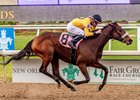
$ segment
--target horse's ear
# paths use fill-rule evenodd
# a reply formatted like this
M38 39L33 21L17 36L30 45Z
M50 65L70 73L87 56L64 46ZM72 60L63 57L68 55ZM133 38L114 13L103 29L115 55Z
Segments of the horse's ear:
M117 21L113 21L115 22L112 22L112 24L117 24Z
M109 24L111 25L117 25L117 22L113 22L111 23Z

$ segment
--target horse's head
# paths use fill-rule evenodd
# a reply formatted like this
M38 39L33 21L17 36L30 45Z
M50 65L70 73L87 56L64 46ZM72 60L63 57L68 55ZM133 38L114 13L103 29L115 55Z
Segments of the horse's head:
M127 32L120 26L116 23L111 23L109 24L102 29L102 33L106 36L110 38L118 40L122 42L123 42L128 45L132 43L133 40L131 38Z

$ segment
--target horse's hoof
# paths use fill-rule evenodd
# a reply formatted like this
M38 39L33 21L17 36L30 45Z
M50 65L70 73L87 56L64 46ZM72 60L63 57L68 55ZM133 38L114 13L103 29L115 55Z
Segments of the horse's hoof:
M99 89L99 91L103 88L100 84Z
M58 83L57 88L60 89L61 87L60 83L59 85Z
M77 90L75 88L71 88L71 90L75 92Z
M103 89L104 85L100 85L99 87L99 91L101 91Z

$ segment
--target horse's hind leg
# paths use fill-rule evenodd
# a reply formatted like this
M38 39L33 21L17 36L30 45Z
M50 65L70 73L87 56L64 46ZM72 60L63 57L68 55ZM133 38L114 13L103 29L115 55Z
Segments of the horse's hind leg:
M48 76L53 79L59 84L60 84L60 83L59 79L55 76L49 73L47 69L49 64L51 61L53 57L54 51L54 49L52 45L52 41L51 43L50 41L46 39L47 40L40 43L38 43L38 40L40 39L36 38L32 44L32 51L42 59L42 64L39 70L40 72Z
M61 82L73 91L76 91L76 89L72 86L60 76L59 69L59 62L57 58L55 57L54 57L51 62L53 70L53 74L58 77Z
M50 62L50 61L47 60L47 57L45 61L44 60L39 70L40 72L48 76L53 79L60 85L60 83L59 79L55 76L51 74L47 71L47 68Z

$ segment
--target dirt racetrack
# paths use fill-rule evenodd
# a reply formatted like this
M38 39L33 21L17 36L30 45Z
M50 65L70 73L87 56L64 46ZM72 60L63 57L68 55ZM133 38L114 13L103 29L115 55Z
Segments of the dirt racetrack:
M76 89L78 91L74 92L62 85L60 89L58 89L56 84L40 84L22 83L0 83L0 100L140 100L140 85L111 85L107 84L103 89L102 91L98 92L98 87L99 85L95 84L91 84L77 85L79 86L73 85Z

